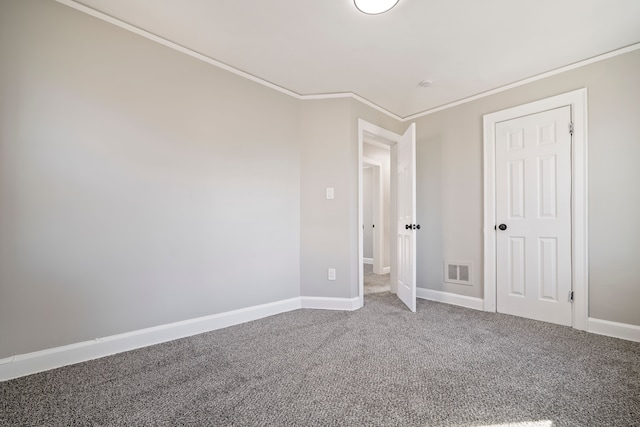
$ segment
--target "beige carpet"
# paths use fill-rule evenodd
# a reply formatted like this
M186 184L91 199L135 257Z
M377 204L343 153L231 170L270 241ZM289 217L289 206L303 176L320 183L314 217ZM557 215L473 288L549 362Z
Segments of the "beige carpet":
M378 275L373 273L373 266L369 264L364 264L364 295L368 295L377 293L390 292L390 274Z

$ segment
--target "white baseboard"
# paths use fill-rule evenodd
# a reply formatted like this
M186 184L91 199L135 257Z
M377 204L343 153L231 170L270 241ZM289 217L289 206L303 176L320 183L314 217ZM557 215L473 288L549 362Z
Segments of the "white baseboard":
M0 382L36 373L144 347L207 332L302 308L338 310L356 310L362 306L359 298L298 297L294 298L202 317L134 331L34 352L0 359Z
M389 274L391 270L391 267L389 266L385 267L383 267L383 274Z
M255 320L281 313L301 308L301 298L294 298L202 317L158 326L59 347L18 355L0 360L0 382L15 378L90 360L110 355L177 339Z
M363 258L363 264L368 264L372 265L374 262L373 258Z
M300 297L231 311L144 329L54 348L0 359L0 382L60 367L90 360L219 329L302 308L352 311L358 309L362 306L360 298ZM640 342L640 326L631 325L592 318L588 318L588 332ZM483 299L427 289L417 288L417 297L479 310L483 309Z
M456 305L477 310L483 310L483 299L474 297L470 297L447 292L428 289L421 288L417 288L416 293L418 298Z
M640 342L640 326L603 320L589 317L587 323L587 331L593 333L638 342Z
M360 297L350 298L342 298L320 297L301 297L301 304L302 308L321 309L353 311L361 308Z

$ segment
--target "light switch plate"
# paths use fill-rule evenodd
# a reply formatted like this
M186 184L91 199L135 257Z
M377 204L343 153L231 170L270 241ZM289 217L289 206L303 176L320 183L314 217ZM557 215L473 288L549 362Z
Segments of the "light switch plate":
M332 187L327 187L326 190L326 199L330 200L334 199L334 188Z

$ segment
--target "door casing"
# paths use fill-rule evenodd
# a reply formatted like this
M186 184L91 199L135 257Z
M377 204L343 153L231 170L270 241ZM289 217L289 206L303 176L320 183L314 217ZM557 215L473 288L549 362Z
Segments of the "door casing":
M496 196L495 173L495 125L500 122L565 106L571 106L571 120L573 124L571 186L571 199L572 211L571 215L572 283L574 298L572 309L572 327L581 330L586 330L588 313L588 200L587 185L588 181L587 156L587 88L574 91L492 113L483 116L484 139L484 201L483 256L484 310L490 312L496 312L496 266L498 261L496 255Z
M364 303L364 282L363 259L363 194L362 181L363 147L365 142L377 145L384 145L390 147L390 165L391 169L390 180L390 218L396 218L396 181L395 176L396 150L395 145L402 135L400 135L359 118L358 123L358 229L359 236L358 241L358 254L357 254L359 274L358 275L358 289L359 307L363 307ZM391 293L397 293L397 243L395 238L391 234L386 238L390 238L390 264ZM395 231L395 227L390 227L390 232Z

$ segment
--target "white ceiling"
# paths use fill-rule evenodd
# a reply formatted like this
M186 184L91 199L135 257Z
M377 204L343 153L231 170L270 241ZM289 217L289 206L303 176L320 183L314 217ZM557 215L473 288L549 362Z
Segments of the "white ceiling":
M412 115L640 42L640 0L401 0L390 12L380 15L365 15L356 10L351 0L80 0L79 3L200 53L271 83L301 95L352 92L401 117ZM430 88L422 88L417 83L426 79L434 81Z

